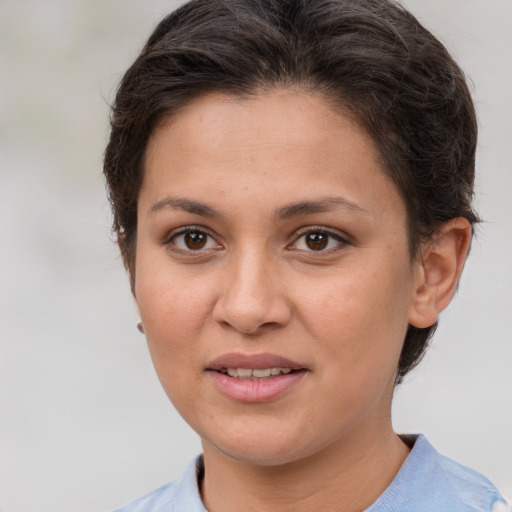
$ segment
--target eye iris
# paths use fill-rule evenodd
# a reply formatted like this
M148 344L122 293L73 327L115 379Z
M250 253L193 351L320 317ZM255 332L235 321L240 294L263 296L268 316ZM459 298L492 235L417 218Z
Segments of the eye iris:
M327 246L328 242L328 236L324 233L318 232L313 233L306 234L306 243L308 247L312 250L322 250Z
M189 249L197 250L202 248L206 245L207 237L204 233L196 232L189 232L184 235L184 241L186 245Z

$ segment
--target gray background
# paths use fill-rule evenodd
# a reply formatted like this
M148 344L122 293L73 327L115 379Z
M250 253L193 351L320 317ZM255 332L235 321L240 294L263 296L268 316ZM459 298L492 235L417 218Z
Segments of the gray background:
M108 104L123 70L131 63L155 23L178 3L170 1L101 0L0 0L0 337L0 510L4 512L104 512L179 476L187 460L200 450L198 439L171 408L154 374L143 338L135 329L137 318L122 265L109 234L110 215L103 188L100 165L107 134ZM457 298L446 312L428 357L397 392L394 414L397 431L426 433L438 450L488 475L505 494L512 497L512 236L511 163L512 4L511 0L410 0L405 4L448 46L472 80L481 127L478 161L478 205L485 223L480 226Z

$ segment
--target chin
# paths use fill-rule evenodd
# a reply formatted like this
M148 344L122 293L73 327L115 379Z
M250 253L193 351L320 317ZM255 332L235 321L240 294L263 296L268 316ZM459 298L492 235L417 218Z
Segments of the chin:
M242 464L246 464L254 466L274 467L281 466L295 462L303 458L293 450L285 449L277 450L273 450L268 447L264 449L260 445L258 448L238 447L228 447L223 449L223 447L214 447L225 456Z
M305 445L304 440L300 435L298 439L285 429L282 430L282 435L276 435L273 429L262 432L244 432L241 436L228 431L225 437L208 440L203 439L203 446L205 450L211 447L225 456L240 463L258 466L278 466L288 464L306 458L315 452L314 447Z

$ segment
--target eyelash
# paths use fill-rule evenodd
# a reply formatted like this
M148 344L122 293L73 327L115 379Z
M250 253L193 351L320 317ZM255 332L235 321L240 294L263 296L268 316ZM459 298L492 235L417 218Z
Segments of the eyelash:
M318 254L332 254L337 252L350 245L350 241L346 237L335 231L327 229L321 226L310 226L300 230L293 243L288 246L294 250L303 251L307 253ZM298 242L302 239L309 235L321 235L326 237L325 242L327 247L322 247L316 250L311 248L306 249L293 248L293 246L298 244ZM334 247L328 247L334 239L336 246ZM323 243L324 239L320 242ZM308 243L305 240L304 243Z
M350 245L350 241L339 233L325 228L321 226L309 226L301 229L296 235L293 242L287 246L287 249L314 254L332 254L338 252L348 245ZM223 249L222 245L216 241L214 236L209 233L206 229L200 226L188 226L171 232L165 239L163 243L168 249L176 253L186 255L203 255L209 251ZM195 249L188 247L180 247L176 242L177 238L186 236L189 234L193 234L200 237L205 237L205 245L209 245L213 241L215 245L212 247L199 247ZM296 247L301 239L305 239L308 235L320 235L320 238L315 243L319 243L320 247L316 249L310 248L300 248ZM334 239L336 243L336 247L329 247ZM185 240L182 245L186 245ZM305 245L308 242L304 241ZM324 247L321 246L325 243Z
M222 247L215 239L205 228L198 226L187 226L187 227L176 230L170 233L168 237L163 241L163 245L167 246L171 251L182 254L192 254L201 255L208 251L221 249ZM208 245L211 241L215 241L215 247L208 247L206 248L200 247L196 249L183 247L179 247L176 243L177 237L184 237L188 234L193 234L206 237L205 245Z

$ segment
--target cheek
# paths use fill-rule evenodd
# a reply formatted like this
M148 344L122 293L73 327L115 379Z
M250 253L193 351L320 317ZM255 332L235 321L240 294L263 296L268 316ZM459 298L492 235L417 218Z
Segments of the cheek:
M392 368L399 355L407 327L408 301L408 280L398 266L363 264L361 271L352 271L345 274L330 278L312 288L302 308L304 321L313 336L322 347L328 357L341 362L344 371L351 372L357 367L379 366L386 361Z
M310 302L307 322L318 363L318 374L324 388L330 391L318 397L319 404L332 409L334 418L340 418L333 420L333 428L347 428L343 421L356 422L378 403L388 406L386 401L381 400L393 386L399 358L407 329L406 302L392 279L380 279L378 286L373 273L354 275L349 279L340 279L336 285L331 281L331 291Z
M135 286L136 300L141 314L146 323L156 327L161 323L166 325L170 322L176 323L177 327L181 326L179 320L184 315L190 322L191 313L207 299L207 292L210 287L206 282L205 273L193 268L188 270L173 262L167 253L163 250L147 247L148 243L139 245L136 263L136 281Z
M163 276L156 280L144 281L140 275L138 303L142 321L144 325L149 351L156 373L165 392L180 414L186 413L188 400L197 399L194 379L201 367L201 361L198 357L198 349L197 342L208 307L201 299L201 291L178 279L169 279Z
M190 354L194 349L194 343L204 326L204 322L209 318L214 300L212 294L215 287L202 277L186 275L182 272L173 271L168 262L160 265L156 261L147 266L141 257L140 270L137 274L136 291L137 303L153 360L157 373L164 364L175 366L191 360Z

